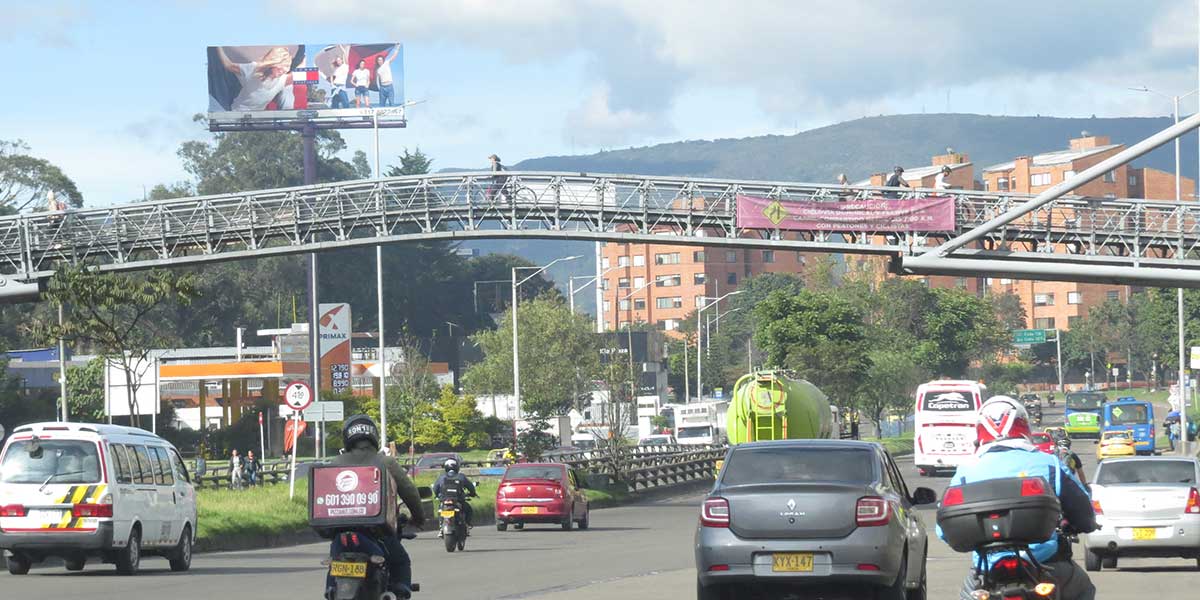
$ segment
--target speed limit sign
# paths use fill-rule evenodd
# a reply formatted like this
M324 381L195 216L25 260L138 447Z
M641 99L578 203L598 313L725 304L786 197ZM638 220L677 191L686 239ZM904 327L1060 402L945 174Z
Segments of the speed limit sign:
M312 404L312 392L310 387L307 383L300 381L289 383L285 390L284 395L284 402L291 408L296 411L302 411L307 408Z

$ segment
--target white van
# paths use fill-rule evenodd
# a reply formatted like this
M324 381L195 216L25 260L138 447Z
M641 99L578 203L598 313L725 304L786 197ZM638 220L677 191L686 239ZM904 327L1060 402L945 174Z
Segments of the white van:
M0 455L0 550L4 551L9 572L19 576L48 557L62 558L68 571L82 570L88 558L96 557L115 565L119 574L137 573L142 555L166 556L173 571L189 570L197 527L195 492L180 454L169 442L145 430L120 426L74 423L38 423L15 428Z
M982 383L964 380L939 380L922 384L916 391L914 418L914 463L921 475L933 475L940 470L951 470L972 459L976 450L976 428L978 411L987 394L987 389Z

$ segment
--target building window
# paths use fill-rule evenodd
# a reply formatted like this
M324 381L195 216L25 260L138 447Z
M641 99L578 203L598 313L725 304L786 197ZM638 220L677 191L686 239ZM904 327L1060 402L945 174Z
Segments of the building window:
M1111 300L1120 301L1120 290L1110 290L1106 292L1106 299Z
M727 250L726 253L726 263L732 263L737 262L737 252L734 250Z
M990 182L985 178L983 181L983 190L985 191L989 191L990 187Z
M1007 278L1001 278L1000 280L1000 284L1003 285L1010 285L1012 282L1012 280Z
M958 289L963 289L963 290L967 289L968 285L967 279L961 277L956 279L955 284Z
M1077 171L1072 170L1068 170L1063 173L1063 180L1065 181L1069 179L1074 176L1075 176L1076 172Z
M629 263L629 256L619 256L618 259L618 267L627 267Z
M1044 293L1042 294L1034 294L1034 306L1054 306L1054 293Z
M1049 185L1051 182L1051 173L1039 173L1035 174L1031 174L1030 181L1031 186L1038 186Z
M1068 316L1068 329L1072 329L1075 328L1081 317L1076 315L1074 316Z
M694 285L703 285L706 280L706 274L702 272L694 273Z
M773 250L762 250L762 261L765 263L775 263L775 254Z
M797 262L802 265L806 264L807 260L806 261L806 256L801 252L797 252L796 254Z
M633 258L633 266L638 267L645 265L645 255L635 255Z
M602 268L607 270L610 266L610 259L607 257L603 257L602 260Z
M646 307L646 300L643 298L638 298L633 300L633 306L634 310L644 310Z
M630 301L627 299L623 299L619 301L619 310L625 311L630 309Z
M609 280L607 279L601 279L600 283L602 292L603 291L607 291L609 288Z
M1114 193L1106 193L1103 197L1110 199L1114 199L1116 198L1116 194Z
M1131 186L1137 186L1138 184L1138 180L1136 175L1129 175L1128 180L1128 184Z
M1045 317L1041 318L1034 318L1034 329L1056 329L1054 317Z
M695 296L695 308L703 308L707 303L707 299L703 296Z
M1009 179L1001 177L997 179L997 191L1009 191Z
M1077 305L1082 303L1081 292L1068 292L1068 304L1073 305Z
M737 285L737 277L736 273L727 273L727 278L726 280L728 285Z
M680 253L664 253L655 255L655 264L659 265L676 264L680 263Z
M618 288L629 288L629 278L623 277L618 279Z
M1105 173L1103 177L1103 181L1107 183L1115 183L1116 179L1115 171L1110 171Z
M681 277L678 275L661 275L656 278L656 287L675 287L681 285Z
M634 278L634 289L640 289L645 286L645 278L640 276Z
M675 319L666 319L664 322L665 330L670 331L675 330L679 328L679 320Z
M603 302L603 312L607 312L611 310L611 302L606 300L604 301Z
M658 309L675 309L682 308L683 304L681 297L664 297L662 298L656 298L656 305Z
M705 251L693 251L693 262L702 263L705 261Z

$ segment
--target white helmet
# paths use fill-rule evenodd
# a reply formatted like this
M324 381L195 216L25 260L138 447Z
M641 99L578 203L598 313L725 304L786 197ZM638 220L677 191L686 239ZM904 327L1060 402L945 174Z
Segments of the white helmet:
M1028 413L1020 402L1008 396L998 395L990 398L979 409L977 424L977 438L981 446L1003 439L1022 438L1028 439L1032 433L1028 421Z

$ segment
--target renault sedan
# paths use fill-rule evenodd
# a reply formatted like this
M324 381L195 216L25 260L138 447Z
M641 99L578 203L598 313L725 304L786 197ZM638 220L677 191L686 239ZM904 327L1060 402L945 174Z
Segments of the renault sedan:
M937 501L933 490L918 487L912 496L890 455L877 443L842 440L785 440L742 444L729 449L713 490L704 500L694 542L699 600L729 600L744 591L771 593L807 588L841 591L851 586L868 588L885 600L925 599L927 542L925 527L913 507Z

